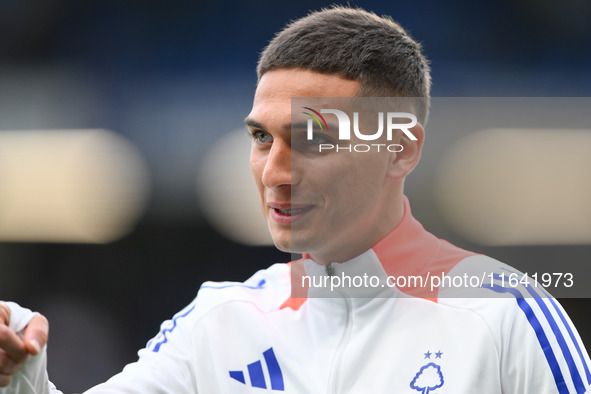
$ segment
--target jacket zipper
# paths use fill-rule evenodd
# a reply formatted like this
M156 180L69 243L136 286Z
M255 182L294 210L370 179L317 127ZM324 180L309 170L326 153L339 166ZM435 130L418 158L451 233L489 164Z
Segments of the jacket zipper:
M351 336L352 326L351 322L352 318L352 308L351 301L348 297L344 296L343 298L346 304L346 310L345 329L341 338L339 342L335 359L331 373L329 381L328 393L333 394L339 394L338 388L340 373L340 368L344 352L347 345Z

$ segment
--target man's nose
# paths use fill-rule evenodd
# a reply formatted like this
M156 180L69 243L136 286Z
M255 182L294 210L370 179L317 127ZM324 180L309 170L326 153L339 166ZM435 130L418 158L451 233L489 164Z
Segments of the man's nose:
M291 186L292 182L291 159L291 148L288 142L279 139L275 141L270 149L264 169L262 179L263 184L268 187Z

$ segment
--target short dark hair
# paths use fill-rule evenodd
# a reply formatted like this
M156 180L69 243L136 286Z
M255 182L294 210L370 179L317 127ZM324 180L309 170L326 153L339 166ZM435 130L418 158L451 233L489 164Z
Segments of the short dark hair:
M398 24L388 16L380 16L362 9L337 6L313 12L302 18L291 22L275 36L261 54L257 68L258 79L271 70L287 68L300 68L322 73L338 74L348 79L359 81L360 87L357 96L364 97L414 97L421 98L416 109L419 122L425 124L428 116L431 80L428 60L423 56L421 46Z

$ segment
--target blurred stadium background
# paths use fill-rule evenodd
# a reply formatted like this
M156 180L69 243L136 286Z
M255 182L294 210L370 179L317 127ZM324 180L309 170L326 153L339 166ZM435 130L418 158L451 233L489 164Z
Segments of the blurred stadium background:
M51 320L50 377L64 392L81 391L119 371L158 330L161 322L189 303L204 280L244 280L258 269L290 258L269 246L250 181L247 162L248 142L242 131L243 119L249 111L256 81L254 69L259 51L285 22L332 2L210 1L145 1L0 0L0 299L11 299L43 312ZM489 2L419 0L414 2L361 0L351 3L395 18L421 41L432 63L435 103L422 161L407 185L414 213L432 232L461 246L486 253L525 270L541 267L541 271L580 269L575 280L584 285L591 254L591 142L591 72L591 3L584 0L521 0ZM563 302L590 349L591 326L588 298L564 298ZM491 116L490 108L498 108L500 123L483 124L482 119ZM528 151L504 149L514 143ZM505 99L501 97L539 97L535 99Z

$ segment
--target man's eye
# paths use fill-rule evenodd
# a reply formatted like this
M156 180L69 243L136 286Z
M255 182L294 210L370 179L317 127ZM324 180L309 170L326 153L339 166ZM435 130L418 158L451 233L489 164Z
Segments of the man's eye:
M322 134L318 133L314 133L312 137L312 139L308 140L308 143L314 145L318 145L322 144L331 143L332 141L326 136Z
M314 154L321 153L320 146L328 144L335 144L331 136L324 133L313 133L310 139L308 139L308 135L304 131L299 133L293 133L291 142L293 150L303 153L308 154Z
M260 131L256 131L252 133L252 137L255 143L264 144L268 143L272 141L272 138L268 133Z

